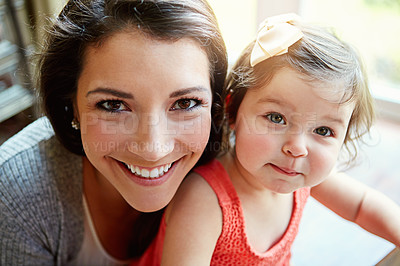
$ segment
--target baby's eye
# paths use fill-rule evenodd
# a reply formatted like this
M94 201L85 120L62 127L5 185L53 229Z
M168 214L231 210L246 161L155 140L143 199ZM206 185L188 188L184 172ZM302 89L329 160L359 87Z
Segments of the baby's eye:
M326 127L319 127L314 130L315 133L322 136L333 136L333 132L330 128Z
M277 124L281 124L285 125L286 123L283 116L281 114L277 113L269 113L271 114L267 114L266 117L269 120L273 123Z
M201 104L201 102L200 100L192 99L181 99L176 101L171 109L174 110L190 110L193 108L194 108L200 104Z
M98 103L97 105L99 108L109 112L119 112L128 110L128 109L122 101L118 100L106 100Z

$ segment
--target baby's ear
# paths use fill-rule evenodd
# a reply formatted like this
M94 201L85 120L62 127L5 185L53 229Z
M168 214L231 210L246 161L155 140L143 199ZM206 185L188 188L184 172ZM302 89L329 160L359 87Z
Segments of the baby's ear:
M228 120L229 123L229 127L231 130L235 130L237 125L238 124L239 124L241 119L242 119L241 115L237 114L234 118L235 119L232 119Z

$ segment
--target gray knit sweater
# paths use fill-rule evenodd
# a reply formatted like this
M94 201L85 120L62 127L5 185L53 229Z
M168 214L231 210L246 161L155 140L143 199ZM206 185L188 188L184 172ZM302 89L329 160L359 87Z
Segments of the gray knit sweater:
M66 265L79 251L83 238L82 178L82 158L69 152L58 142L47 118L40 118L3 144L0 148L0 265Z

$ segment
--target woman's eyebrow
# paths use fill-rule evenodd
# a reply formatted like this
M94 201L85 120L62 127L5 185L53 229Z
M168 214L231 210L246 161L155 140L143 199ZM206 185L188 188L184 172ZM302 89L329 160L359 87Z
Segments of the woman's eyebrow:
M176 91L171 93L169 96L171 98L173 98L188 94L193 92L200 91L209 92L210 90L206 88L199 86L195 86L197 87L192 87L179 90Z
M110 88L103 88L99 87L101 88L97 88L88 92L87 92L86 96L87 98L90 94L97 93L108 94L121 98L132 99L134 98L132 94L128 93L118 90Z

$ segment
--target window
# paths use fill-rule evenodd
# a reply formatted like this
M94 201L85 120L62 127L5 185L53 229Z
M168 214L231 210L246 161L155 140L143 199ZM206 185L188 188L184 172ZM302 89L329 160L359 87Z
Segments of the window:
M338 35L358 49L364 61L369 78L372 93L376 100L378 109L381 115L400 120L400 50L398 47L398 36L400 36L400 0L337 0L333 1L327 0L301 0L299 13L308 20L322 23L326 25L331 25L335 28Z
M307 20L313 22L334 28L339 36L356 47L359 51L365 63L371 86L371 90L377 102L378 110L381 115L400 120L400 51L397 40L400 35L400 0L287 0L283 1L265 0L251 0L247 1L235 0L208 0L217 16L228 50L230 64L232 64L243 49L255 36L258 24L268 16L291 12L297 13Z
M256 33L258 25L257 16L257 0L208 0L214 11L217 17L219 25L227 47L228 51L229 65L233 64L242 51L254 37Z

